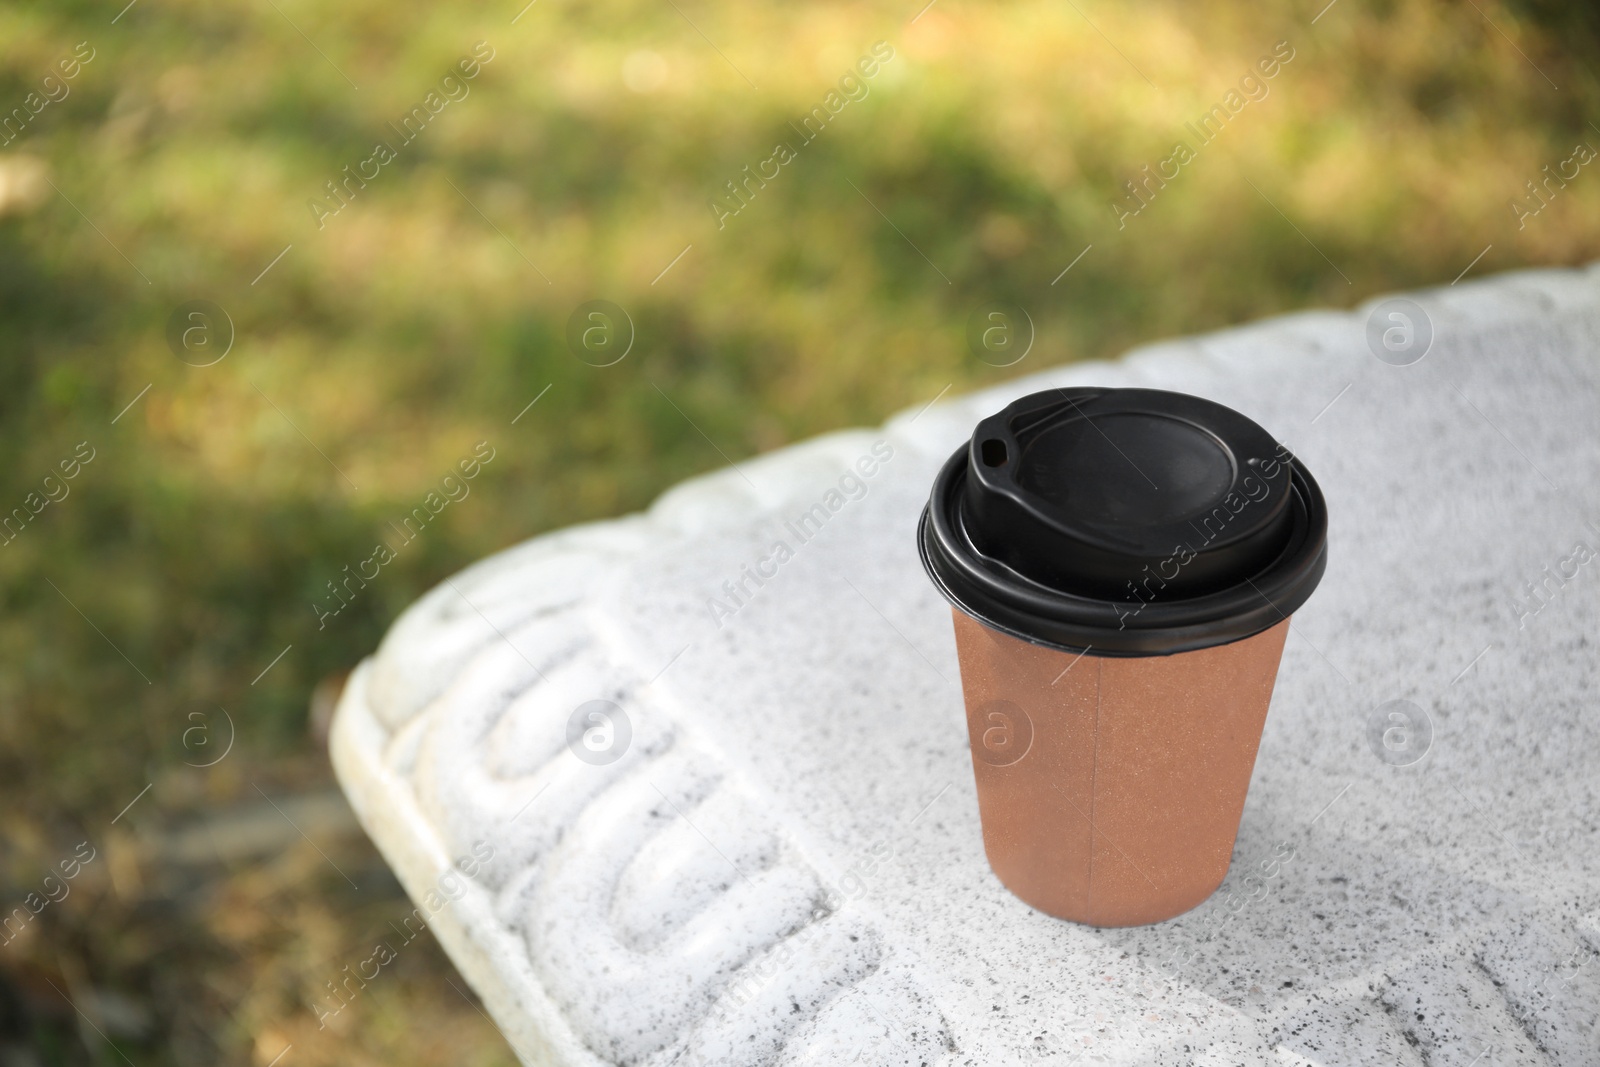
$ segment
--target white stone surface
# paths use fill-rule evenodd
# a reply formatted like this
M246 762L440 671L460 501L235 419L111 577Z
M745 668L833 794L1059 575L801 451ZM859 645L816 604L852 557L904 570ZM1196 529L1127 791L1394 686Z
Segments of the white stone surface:
M895 417L883 429L836 433L677 486L643 514L543 536L469 568L409 608L348 687L333 727L335 766L358 815L416 900L454 886L432 926L527 1064L921 1064L1580 1065L1600 1063L1600 683L1596 667L1600 559L1577 560L1575 544L1600 549L1600 272L1526 272L1411 295L1430 315L1437 338L1421 362L1399 368L1376 360L1366 342L1367 311L1306 313L1143 349L1116 363L1068 366ZM1303 457L1327 493L1331 519L1328 575L1292 628L1227 883L1195 912L1150 928L1097 931L1036 914L1003 889L984 862L949 615L919 566L913 529L934 472L981 416L1048 384L1170 387L1211 397L1253 416ZM604 767L581 762L566 746L568 716L592 698L617 702L633 729L625 756ZM1431 748L1409 767L1383 761L1370 740L1374 709L1393 698L1414 701L1431 721ZM893 456L803 545L787 527L882 440ZM782 538L794 552L744 605L714 622L707 603ZM471 880L445 874L475 848L494 855ZM1525 583L1549 582L1549 603L1532 613Z

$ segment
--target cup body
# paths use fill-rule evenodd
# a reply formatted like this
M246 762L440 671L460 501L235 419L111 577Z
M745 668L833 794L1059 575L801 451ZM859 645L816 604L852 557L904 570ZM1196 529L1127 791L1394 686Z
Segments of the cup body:
M1287 619L1242 640L1166 655L1110 656L1070 652L1023 641L952 608L985 848L992 870L1017 897L1046 914L1098 927L1141 925L1172 918L1204 902L1226 876L1288 627Z
M918 552L932 582L952 606L986 852L993 871L1020 899L1051 915L1096 926L1141 925L1173 918L1204 901L1226 877L1291 615L1309 599L1326 571L1327 505L1310 471L1257 422L1213 400L1168 391L1081 386L1032 392L977 423L968 441L940 468L918 526Z

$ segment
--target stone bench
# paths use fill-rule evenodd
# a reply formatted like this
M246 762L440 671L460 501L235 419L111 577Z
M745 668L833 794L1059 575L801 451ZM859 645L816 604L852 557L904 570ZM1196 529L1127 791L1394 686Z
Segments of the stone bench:
M525 1064L851 1064L1583 1065L1600 1063L1600 560L1600 275L1593 270L1524 272L1409 295L1410 304L1302 314L1143 348L1116 362L1071 365L900 414L880 429L833 433L679 485L642 514L544 535L468 568L413 604L347 686L331 734L337 774L360 819ZM1197 910L1154 927L1096 931L1032 912L993 878L983 853L949 612L920 568L913 531L935 471L982 416L1040 387L1088 383L1166 388L1206 395L1251 415L1308 462L1330 502L1330 560L1324 584L1294 619L1227 882Z

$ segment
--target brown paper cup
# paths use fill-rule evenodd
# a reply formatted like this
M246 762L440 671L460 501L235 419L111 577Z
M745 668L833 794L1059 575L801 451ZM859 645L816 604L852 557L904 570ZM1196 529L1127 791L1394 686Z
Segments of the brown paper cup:
M1305 467L1256 422L1212 400L1163 391L1085 387L1031 393L983 420L938 473L918 527L918 550L931 581L952 606L986 852L993 871L1020 899L1051 915L1096 926L1140 925L1170 919L1205 901L1226 876L1291 615L1306 602L1326 572L1328 511L1320 489Z
M1058 651L1011 637L953 610L986 854L994 873L1021 900L1050 915L1095 926L1135 926L1172 918L1204 902L1226 876L1287 630L1288 620L1241 641L1164 656L1107 657Z

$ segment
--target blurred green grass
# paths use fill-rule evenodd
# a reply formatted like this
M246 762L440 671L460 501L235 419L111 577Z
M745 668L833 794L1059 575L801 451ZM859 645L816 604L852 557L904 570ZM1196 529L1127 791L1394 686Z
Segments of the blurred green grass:
M555 2L460 9L396 3L218 5L141 0L135 5L15 4L0 11L0 109L18 106L84 40L96 55L0 154L0 508L17 508L82 440L97 456L0 554L0 773L9 900L33 886L63 841L114 841L126 864L42 919L39 938L0 948L0 969L18 989L35 970L145 997L156 1020L139 1062L267 1062L292 1040L300 1062L436 1063L425 1029L452 1035L454 1062L509 1062L497 1035L436 976L448 969L433 948L337 1033L309 1026L319 980L401 901L359 896L296 856L191 874L202 889L182 910L139 872L139 831L280 792L325 789L329 773L307 723L307 693L369 652L403 606L454 568L541 531L636 509L688 474L836 427L872 423L903 407L1072 359L1112 357L1134 343L1451 279L1491 245L1472 272L1584 262L1600 247L1600 178L1582 172L1520 229L1509 202L1581 142L1597 146L1594 15L1551 2L1339 1L1268 10L1234 3L921 5ZM320 629L313 604L481 440L496 460L352 605ZM878 40L896 55L799 156L720 229L708 201L777 143ZM1296 56L1123 230L1111 204L1280 39ZM1022 303L1038 325L1034 351L1017 367L993 369L965 348L967 314L991 298ZM599 369L575 359L563 338L573 308L598 297L627 308L638 338L626 361ZM206 368L178 361L163 336L174 307L193 298L220 303L237 329L228 358ZM482 40L495 57L410 145L387 130ZM384 138L398 156L319 230L307 202ZM183 730L219 706L240 726L236 752L208 772L184 766ZM72 1019L39 1010L21 1040L58 1046L46 1062L74 1062ZM382 870L365 845L345 840L338 855ZM148 782L155 788L117 829L109 821ZM252 910L273 916L263 930L239 923Z

